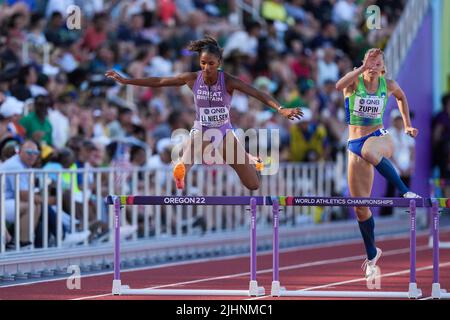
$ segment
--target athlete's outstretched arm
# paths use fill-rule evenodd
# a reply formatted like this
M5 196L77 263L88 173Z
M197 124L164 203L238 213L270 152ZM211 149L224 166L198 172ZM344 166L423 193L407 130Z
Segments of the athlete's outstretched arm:
M116 71L110 70L105 73L105 76L114 80L122 84L128 85L132 85L148 87L154 87L177 86L181 86L187 84L191 81L195 80L195 73L186 72L173 77L153 77L138 79L128 79L123 77L119 75Z
M393 80L387 80L388 91L393 94L397 101L398 107L403 119L404 129L405 127L405 133L412 137L416 137L418 133L418 129L414 128L411 123L409 112L409 107L406 95L397 83Z
M295 118L300 119L303 114L300 108L284 108L272 97L266 93L255 88L249 85L237 78L228 74L226 81L228 87L233 90L235 89L255 98L274 109L281 114L289 119L293 120Z

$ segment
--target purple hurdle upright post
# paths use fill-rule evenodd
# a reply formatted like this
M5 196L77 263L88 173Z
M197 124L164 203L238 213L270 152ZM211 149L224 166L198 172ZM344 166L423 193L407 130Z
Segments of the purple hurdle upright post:
M119 196L113 198L114 200L114 229L115 233L114 240L114 276L112 292L113 295L120 295L121 290L120 269L120 222L121 200Z
M279 203L277 199L274 199L272 204L273 216L273 278L271 290L271 296L280 296L280 292L281 288L280 289L279 274Z
M257 249L256 236L256 200L257 199L253 198L250 200L251 214L251 256L250 260L251 274L251 281L256 281L256 268L257 270L256 261L256 253Z
M409 298L419 298L422 294L421 290L417 288L416 277L416 201L411 199L409 208L410 214L410 273L409 294Z
M256 263L257 259L257 253L256 230L256 215L257 203L256 198L250 198L251 221L250 244L250 251L251 249L250 258L250 273L249 296L257 296L264 295L265 291L263 287L258 287L256 276L257 267Z
M432 204L431 213L432 213L431 220L431 224L433 247L433 275L432 294L432 298L437 299L441 299L442 295L446 293L446 291L441 289L439 279L439 259L440 261L439 254L439 211L438 204L436 200L432 200Z

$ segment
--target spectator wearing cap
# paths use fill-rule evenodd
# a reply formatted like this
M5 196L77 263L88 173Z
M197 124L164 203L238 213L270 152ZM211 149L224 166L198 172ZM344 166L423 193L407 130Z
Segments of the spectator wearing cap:
M300 120L295 120L295 124L291 125L290 130L290 160L297 162L311 162L325 160L328 153L328 138L326 128L321 124L317 124L314 120L312 111L306 108L303 111L303 116Z
M7 129L11 136L20 143L22 143L25 137L26 133L25 128L18 122L23 113L24 105L22 101L18 100L14 97L7 97L4 101L0 106L0 114L7 122Z
M390 114L391 126L387 129L392 137L394 147L391 160L400 177L407 187L409 188L412 175L415 169L415 140L404 132L402 115L398 109L394 109ZM385 197L394 197L397 195L396 188L393 184L388 182L388 185L386 190ZM380 211L380 215L392 215L392 207L385 207Z

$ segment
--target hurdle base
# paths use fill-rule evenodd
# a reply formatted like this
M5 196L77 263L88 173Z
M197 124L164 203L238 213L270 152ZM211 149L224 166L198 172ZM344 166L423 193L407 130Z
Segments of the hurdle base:
M450 293L446 293L448 292L444 289L441 289L440 284L441 283L433 283L432 286L432 295L431 295L433 299L442 299L440 298L449 299L450 297Z
M120 295L138 295L171 296L228 296L251 296L250 291L248 290L225 290L203 289L133 289L126 286L121 286L120 291Z
M404 299L410 298L410 292L401 292L379 291L335 291L297 290L280 290L280 296L299 297L320 297L327 298L325 297L348 298L406 298Z
M113 280L112 290L112 294L115 295L121 295L123 291L129 289L129 286L121 284L121 280Z
M438 244L439 249L449 249L450 247L450 242L447 242L439 241L439 246ZM430 236L429 238L428 245L429 248L433 248L433 237Z
M281 296L281 292L284 291L285 291L285 287L281 287L279 281L272 281L271 292L271 296L275 297L275 296L277 297Z
M421 297L422 296L422 292L421 290L417 288L417 284L415 283L410 283L409 286L408 297L411 299L416 299Z
M249 295L252 296L261 296L265 294L265 288L263 287L258 287L258 284L256 280L251 280L249 284Z

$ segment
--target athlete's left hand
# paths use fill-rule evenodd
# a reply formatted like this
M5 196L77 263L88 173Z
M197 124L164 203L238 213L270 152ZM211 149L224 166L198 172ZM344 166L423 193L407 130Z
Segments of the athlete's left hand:
M418 135L418 129L411 127L406 127L405 129L405 133L410 136L414 138Z
M282 108L278 110L278 112L287 118L291 120L297 119L301 119L301 118L303 115L301 108Z

